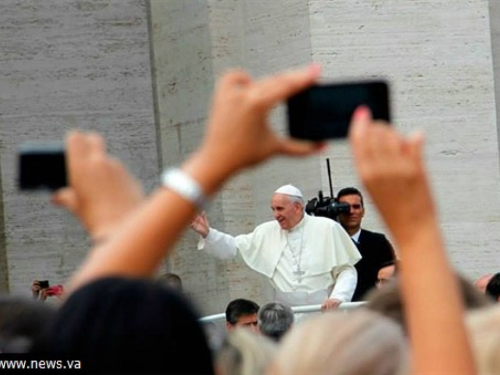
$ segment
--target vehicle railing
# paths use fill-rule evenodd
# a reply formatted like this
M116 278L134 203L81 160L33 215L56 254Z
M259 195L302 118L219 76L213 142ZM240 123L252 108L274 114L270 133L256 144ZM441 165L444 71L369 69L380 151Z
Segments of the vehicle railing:
M296 306L292 307L293 313L306 313L321 312L321 304L316 305L310 305ZM222 320L225 320L225 313L220 313L204 316L198 320L203 323L214 322ZM346 302L340 304L338 308L340 310L350 310L355 309L365 304L367 302Z

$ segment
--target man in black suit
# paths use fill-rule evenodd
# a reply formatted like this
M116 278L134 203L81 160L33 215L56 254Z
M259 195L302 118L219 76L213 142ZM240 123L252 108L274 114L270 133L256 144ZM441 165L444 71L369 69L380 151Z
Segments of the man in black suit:
M363 258L355 265L358 275L358 282L353 296L352 301L361 301L367 292L376 286L378 278L378 272L380 268L395 260L395 255L394 250L391 244L384 234L370 231L361 228L361 222L364 215L364 206L362 194L359 190L353 187L347 187L339 191L337 195L338 202L347 203L351 206L349 213L340 214L337 219L351 237L357 246Z

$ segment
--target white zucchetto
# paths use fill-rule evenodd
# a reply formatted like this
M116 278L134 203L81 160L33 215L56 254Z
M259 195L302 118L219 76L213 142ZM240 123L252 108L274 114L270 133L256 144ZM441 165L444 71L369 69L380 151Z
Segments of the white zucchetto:
M275 191L275 193L289 195L298 197L303 198L303 196L300 190L294 186L290 184L288 184L283 186L282 186Z

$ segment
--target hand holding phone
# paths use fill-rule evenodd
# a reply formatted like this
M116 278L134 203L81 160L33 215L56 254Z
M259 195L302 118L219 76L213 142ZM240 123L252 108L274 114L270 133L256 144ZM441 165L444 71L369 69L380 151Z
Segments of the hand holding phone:
M387 82L379 80L368 81L322 84L315 85L289 98L287 105L289 131L290 137L317 141L329 139L343 138L347 137L350 122L353 113L357 107L364 105L370 108L373 118L390 122L389 87Z
M40 288L41 289L49 288L50 284L49 286L49 281L47 280L39 280L41 281L37 281L38 285Z

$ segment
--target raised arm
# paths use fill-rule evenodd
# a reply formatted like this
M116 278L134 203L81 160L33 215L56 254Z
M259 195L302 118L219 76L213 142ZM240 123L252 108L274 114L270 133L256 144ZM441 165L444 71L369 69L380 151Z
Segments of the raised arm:
M243 169L259 163L275 155L306 156L321 150L325 144L293 140L287 137L279 137L272 130L268 123L268 115L273 107L295 93L313 84L319 75L319 68L313 65L304 69L287 72L255 81L242 71L233 71L226 74L220 79L214 95L210 117L202 145L181 165L181 170L198 185L206 196L212 196L232 176ZM199 208L195 203L172 190L164 187L158 189L138 208L133 210L122 225L118 228L89 255L68 285L67 296L76 288L88 282L104 276L115 275L145 277L152 275L163 259L191 222L195 213ZM85 168L69 162L71 187L80 182L85 174ZM92 211L83 203L80 212L85 223L88 217L93 217ZM91 159L104 160L109 158L103 146ZM74 134L69 137L84 137L86 136L81 134Z
M210 227L207 216L205 211L203 211L203 212L195 216L191 223L191 228L201 236L204 238L206 238L210 230Z
M393 128L384 123L372 121L368 108L362 107L355 112L351 127L350 140L358 173L362 181L390 231L403 261L400 271L405 310L411 342L413 373L420 374L475 374L474 360L464 325L463 316L463 308L456 279L451 266L448 261L435 207L427 178L423 157L423 137L419 134L408 137L401 135Z
M67 136L66 156L70 182L69 186L55 192L52 197L52 202L57 205L63 207L77 217L92 239L95 244L107 240L122 223L131 212L140 206L145 198L141 186L120 162L107 154L104 140L96 133L85 134L78 132L73 132Z

